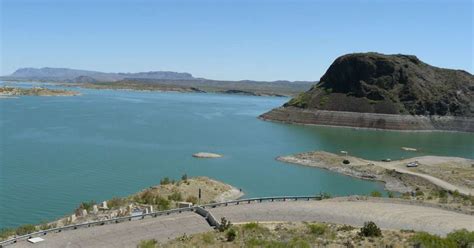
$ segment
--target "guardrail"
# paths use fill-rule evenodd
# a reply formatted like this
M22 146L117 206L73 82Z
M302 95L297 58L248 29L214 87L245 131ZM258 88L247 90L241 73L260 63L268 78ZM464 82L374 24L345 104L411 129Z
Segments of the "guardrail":
M120 223L139 219L143 219L146 217L155 217L177 213L187 212L194 211L192 212L200 211L199 208L203 210L207 208L212 208L233 205L238 205L242 203L248 203L246 204L255 203L281 201L316 200L321 200L323 196L281 196L277 197L268 197L254 198L242 199L230 201L200 205L190 207L180 208L162 211L158 211L149 213L132 216L118 217L107 220L95 221L53 228L39 231L23 235L17 236L8 240L0 241L0 248L2 248L8 245L14 244L22 240L26 240L30 238L44 236L50 233L59 233L63 231L75 230L81 228L87 228L89 227ZM212 220L219 224L218 220Z

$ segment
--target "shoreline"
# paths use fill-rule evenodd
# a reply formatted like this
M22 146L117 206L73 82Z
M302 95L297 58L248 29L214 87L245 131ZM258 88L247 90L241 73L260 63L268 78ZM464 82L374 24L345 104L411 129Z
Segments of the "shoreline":
M280 156L275 159L282 162L324 169L357 178L375 181L380 181L384 183L387 190L403 193L413 192L418 190L425 191L439 190L440 189L452 192L458 191L458 193L468 196L474 194L474 174L472 167L474 160L455 157L425 156L404 159L386 162L368 160L351 156L343 155L320 151L314 151L285 156ZM415 161L419 165L411 168L406 167L406 164Z
M412 132L449 132L474 133L474 118L468 117L446 116L423 116L403 115L355 112L338 111L316 110L301 109L294 107L278 107L260 115L258 118L265 121L270 121L279 123L318 126L339 127L346 128L389 131Z
M282 124L296 125L303 126L313 126L320 127L337 128L348 129L359 130L363 130L383 132L393 132L416 133L432 133L430 132L437 133L467 133L471 134L472 132L467 131L449 130L440 130L436 129L430 130L407 130L389 129L375 128L348 126L343 126L323 124L299 123L301 122L286 121L278 120L267 118L260 116L256 118L264 121Z

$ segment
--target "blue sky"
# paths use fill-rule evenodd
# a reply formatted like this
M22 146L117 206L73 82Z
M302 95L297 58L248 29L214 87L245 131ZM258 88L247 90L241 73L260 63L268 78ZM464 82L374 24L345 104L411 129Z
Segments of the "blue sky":
M262 80L318 80L335 58L346 53L373 51L390 54L395 53L413 54L431 65L466 70L473 74L473 1L409 1L361 1L247 0L236 1L226 0L171 0L165 1L121 0L1 0L1 75L9 74L20 67L63 67L111 72L132 72L158 70L189 72L198 77L235 80L247 79Z

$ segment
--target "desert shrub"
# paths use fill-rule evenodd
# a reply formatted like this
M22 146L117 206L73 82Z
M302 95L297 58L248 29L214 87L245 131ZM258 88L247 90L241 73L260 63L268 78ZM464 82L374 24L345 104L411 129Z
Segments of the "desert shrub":
M308 227L311 233L316 235L320 235L324 234L327 230L327 225L323 224L309 224Z
M259 227L259 224L255 222L249 222L251 223L247 223L243 225L243 229L249 230L251 229L255 229Z
M465 229L461 229L463 230L459 230L449 233L446 238L446 239L450 240L456 243L458 247L463 248L467 248L471 246L469 245L474 245L474 232L470 232Z
M155 248L158 242L154 239L150 239L152 240L144 240L140 241L139 245L137 245L137 248Z
M438 193L438 197L441 198L446 198L447 196L447 191L445 190L439 190Z
M23 235L35 232L36 230L36 229L35 225L30 224L26 224L19 227L15 230L15 233L18 235Z
M181 180L183 180L185 183L187 181L188 177L186 173L182 175Z
M408 192L406 192L402 194L402 198L405 199L410 199L411 198L411 194Z
M332 198L332 195L329 193L324 192L324 193L321 194L322 199L328 199Z
M389 198L394 198L394 193L389 191L387 194Z
M88 211L88 212L92 211L93 207L96 203L96 202L92 200L88 202L82 202L76 210L76 211L79 210L84 209Z
M374 222L370 221L369 222L365 222L359 233L360 236L367 237L377 237L382 236L381 230L380 229Z
M339 231L351 231L355 228L352 226L348 225L344 225L340 227L336 230Z
M182 201L182 196L180 192L173 192L172 194L168 196L168 200L173 201Z
M122 198L116 197L113 198L107 201L107 206L112 209L119 208L119 207L124 205L126 204L126 200Z
M170 201L169 201L166 199L162 197L158 196L155 199L156 205L157 205L159 210L166 210L170 209Z
M10 228L4 228L0 229L0 240L4 240L11 236L15 234L15 230Z
M346 159L344 159L343 162L343 164L350 164L350 161Z
M378 191L372 191L370 194L371 197L382 197L382 193Z
M156 204L155 199L157 196L150 191L148 190L143 193L139 195L139 197L135 200L138 202L143 204L147 204L152 205Z
M459 191L457 190L456 190L452 192L452 196L453 198L457 198L461 197L461 195Z
M229 229L232 225L230 221L229 221L224 217L222 217L218 229L221 232L223 232Z
M291 247L306 248L310 248L311 246L307 241L300 237L296 237L292 239L287 245L281 246L279 247Z
M166 185L171 183L171 182L170 178L166 177L160 180L160 185Z
M254 237L245 242L245 246L243 247L257 247L274 248L278 248L297 247L303 247L301 246L291 246L286 242L279 241L273 240L268 240L258 239Z
M415 193L416 196L424 196L424 193L420 190L416 190Z
M231 242L235 240L237 235L237 231L233 228L229 229L226 233L226 238L228 242Z
M186 202L190 202L194 204L194 205L198 203L198 198L195 196L189 196L186 198Z
M202 239L205 244L213 244L214 242L214 238L213 233L206 233L202 235Z
M415 247L432 248L436 248L440 247L447 248L456 248L457 246L455 242L447 239L444 239L436 235L434 235L424 232L421 232L417 233L411 237L410 241L414 243Z
M40 224L38 229L41 230L46 230L50 229L55 228L57 227L56 223L49 224L46 222L44 222Z

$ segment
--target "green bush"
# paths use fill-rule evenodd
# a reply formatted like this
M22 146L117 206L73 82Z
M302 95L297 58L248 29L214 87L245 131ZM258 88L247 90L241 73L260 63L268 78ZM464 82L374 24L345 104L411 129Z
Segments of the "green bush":
M322 199L328 199L332 198L332 195L329 193L324 192L324 193L321 194Z
M327 230L327 225L323 224L309 224L308 227L311 233L317 235L323 235Z
M257 229L259 226L260 225L256 222L252 222L244 224L242 228L246 230Z
M148 190L143 193L139 195L138 199L136 199L136 201L143 204L147 204L152 205L156 204L156 202L155 200L157 196L150 191Z
M92 200L88 202L82 202L79 206L77 210L85 209L86 210L89 212L92 211L93 207L96 203L96 202Z
M441 198L446 198L447 196L447 191L445 190L439 190L438 193L438 197Z
M0 229L0 240L4 240L11 236L15 234L15 230L10 228L4 228Z
M372 191L370 194L371 197L382 197L382 193L378 191Z
M424 193L420 190L416 190L415 193L416 196L424 196Z
M155 199L156 205L157 205L159 210L166 210L170 209L170 201L169 201L162 197L158 196Z
M474 232L470 232L465 229L461 229L463 230L459 230L449 233L446 238L456 243L458 247L463 248L467 248L471 246L469 245L474 245Z
M370 221L369 222L365 222L359 233L360 236L367 237L378 237L382 236L381 230L380 229L374 222Z
M223 232L229 229L232 225L230 221L229 221L224 217L222 217L218 229L221 232Z
M183 180L185 183L187 181L188 177L186 173L182 175L181 180Z
M394 198L394 193L389 191L388 193L387 193L389 198Z
M436 248L440 247L447 248L456 248L457 246L455 242L451 240L445 239L442 238L436 235L432 235L428 233L424 232L419 232L412 236L410 240L413 242L416 247L431 248Z
M154 239L150 239L152 240L142 240L139 244L138 246L137 244L137 248L155 248L158 242Z
M234 229L232 228L228 230L226 234L226 238L228 242L231 242L235 240L237 235L237 231Z
M182 201L182 196L180 192L173 192L172 194L168 196L168 200L173 201Z
M26 224L19 227L15 230L15 233L18 235L23 235L35 232L36 230L36 229L35 225L30 224Z
M107 206L112 209L115 209L127 204L125 203L127 203L125 199L117 197L115 197L107 201Z
M198 198L195 196L188 196L186 200L186 202L190 202L194 204L194 205L198 203Z
M170 178L166 177L160 180L160 185L166 185L171 183L171 182Z

